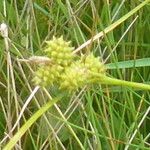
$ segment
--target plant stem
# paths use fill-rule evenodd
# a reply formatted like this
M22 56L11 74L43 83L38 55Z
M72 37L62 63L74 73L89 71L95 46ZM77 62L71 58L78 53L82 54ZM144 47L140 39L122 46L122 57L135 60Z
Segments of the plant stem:
M102 82L101 83L101 84L116 85L125 86L129 87L136 88L144 90L150 90L150 85L146 84L133 82L129 81L122 80L109 77L105 75L103 75L96 73L92 73L92 75L93 75L97 78L93 80L98 81Z

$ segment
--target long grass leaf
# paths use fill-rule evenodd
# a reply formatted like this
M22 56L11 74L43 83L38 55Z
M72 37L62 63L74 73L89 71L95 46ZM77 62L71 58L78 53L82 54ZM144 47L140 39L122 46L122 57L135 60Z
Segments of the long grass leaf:
M108 70L109 69L118 69L116 68L122 69L126 68L141 67L150 66L150 58L142 58L144 59L140 59L134 60L124 61L112 63L106 64Z

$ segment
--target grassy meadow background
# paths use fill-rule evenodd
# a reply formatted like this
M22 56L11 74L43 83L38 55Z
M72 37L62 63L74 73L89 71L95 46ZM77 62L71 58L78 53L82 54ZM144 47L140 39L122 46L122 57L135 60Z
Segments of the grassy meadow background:
M54 36L59 37L63 35L64 39L72 42L72 46L77 48L88 40L92 38L97 34L102 31L103 35L97 40L91 43L76 54L80 55L82 54L86 55L90 52L93 52L95 56L99 56L108 68L107 73L112 77L124 80L145 83L149 84L150 76L150 3L146 3L143 7L134 13L116 27L105 34L103 31L112 24L141 4L145 0L63 0L4 0L0 0L0 22L8 24L9 30L9 52L6 51L6 44L2 36L0 39L0 142L0 147L6 149L11 149L10 147L4 148L9 141L14 137L15 133L22 132L17 138L17 142L14 146L14 149L21 150L79 150L77 149L86 150L148 150L150 147L150 91L118 86L101 85L83 88L71 94L65 90L65 96L52 106L46 112L42 111L37 120L32 119L31 126L26 125L23 132L20 128L39 110L43 110L42 106L54 98L56 98L61 94L56 90L57 87L40 88L34 93L35 86L32 80L36 67L34 64L20 61L17 59L27 59L32 56L39 56L43 54L43 50L45 45L45 41L49 40ZM26 106L24 112L19 119L19 115L26 101L31 94L34 94L31 102ZM18 118L19 120L14 131L10 132ZM15 143L13 138L11 145Z

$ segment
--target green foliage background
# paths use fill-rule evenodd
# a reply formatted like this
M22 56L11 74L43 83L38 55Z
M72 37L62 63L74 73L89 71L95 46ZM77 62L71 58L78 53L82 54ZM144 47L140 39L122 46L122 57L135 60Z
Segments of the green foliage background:
M17 58L28 58L35 55L39 55L43 54L43 49L45 45L45 41L51 39L54 34L57 38L62 35L68 41L72 41L72 45L76 48L126 14L142 2L138 0L132 1L107 0L109 1L101 0L37 0L34 1L30 0L0 0L0 22L5 22L9 28L10 49L9 49L12 61L13 74L8 74L7 55L3 38L0 38L0 140L2 140L11 129L19 116L19 113L26 100L31 93L35 86L31 80L37 67L33 64L24 63L17 61ZM24 149L49 149L56 150L64 149L73 150L78 149L101 150L121 150L125 148L129 142L129 140L138 126L149 106L150 92L141 90L135 90L127 87L100 85L89 88L87 87L71 95L66 91L61 101L57 102L57 107L52 107L37 121L27 131L17 144L15 148ZM113 77L130 81L149 83L150 77L150 51L150 4L146 4L145 6L113 30L88 46L78 53L78 55L92 52L108 65L108 73ZM50 97L57 97L57 87L41 89L36 93L33 99L26 109L20 121L18 126L10 136L13 136L28 119L43 105L50 100ZM142 149L144 150L149 149L150 141L149 133L150 131L149 125L150 121L148 114L130 144L129 149L133 150ZM3 148L9 140L9 139L0 144ZM68 118L66 122L60 113L58 107L65 118ZM131 27L129 26L138 15L138 17ZM59 132L56 132L62 126ZM127 28L130 31L126 32Z

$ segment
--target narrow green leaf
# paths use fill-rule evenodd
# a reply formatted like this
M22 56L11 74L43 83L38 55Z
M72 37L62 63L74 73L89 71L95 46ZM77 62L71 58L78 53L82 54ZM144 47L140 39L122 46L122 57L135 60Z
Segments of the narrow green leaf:
M49 17L50 17L49 12L48 12L36 3L34 1L33 5L34 4L33 6L40 11L45 15Z
M122 69L126 68L141 67L150 66L150 58L142 58L144 59L140 59L134 60L124 61L113 63L106 64L108 70L109 69L118 69L116 68Z
M66 17L68 18L68 15L67 8L63 3L61 0L56 0L57 3L60 8Z

